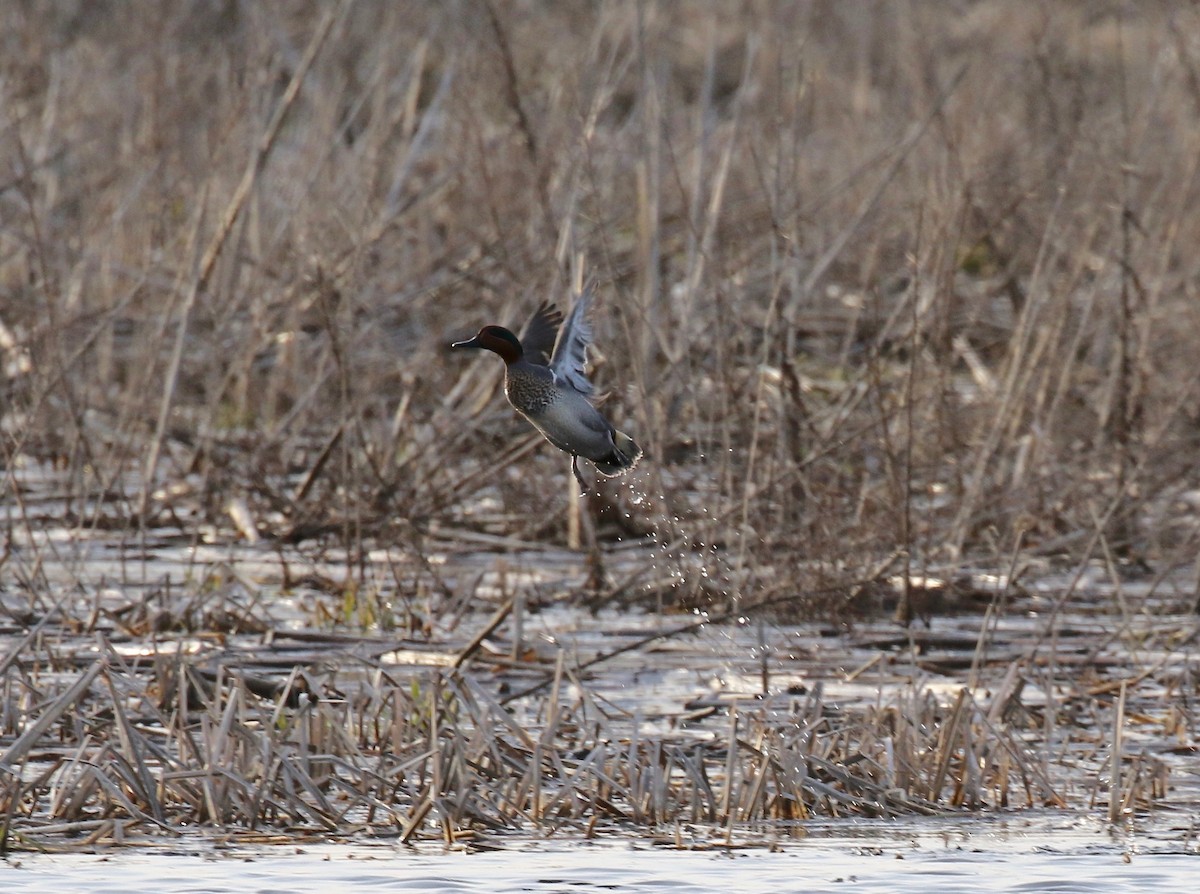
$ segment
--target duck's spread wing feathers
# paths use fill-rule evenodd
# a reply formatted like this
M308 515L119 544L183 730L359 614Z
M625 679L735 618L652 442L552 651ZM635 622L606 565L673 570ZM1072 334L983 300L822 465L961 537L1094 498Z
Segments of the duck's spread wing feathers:
M562 320L562 313L549 302L544 302L527 322L520 339L525 357L529 362L540 365L548 365L554 348L556 336Z
M587 346L593 342L593 332L587 316L592 297L590 290L585 290L576 301L561 329L550 366L556 382L569 386L579 393L590 397L594 391L594 387L587 377L585 371Z

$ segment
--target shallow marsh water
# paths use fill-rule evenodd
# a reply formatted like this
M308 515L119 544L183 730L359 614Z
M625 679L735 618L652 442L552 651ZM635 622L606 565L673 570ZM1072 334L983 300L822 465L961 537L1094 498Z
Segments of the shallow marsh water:
M193 894L244 892L311 894L351 887L361 891L494 892L660 891L681 894L720 891L771 894L782 892L878 892L884 894L1035 892L1192 894L1200 861L1200 846L1177 836L1112 830L1088 821L993 819L908 823L814 823L806 836L750 847L680 850L633 839L516 841L506 850L466 854L362 844L230 849L201 844L192 852L119 851L106 855L21 855L0 866L0 889L28 894L150 894L165 891Z

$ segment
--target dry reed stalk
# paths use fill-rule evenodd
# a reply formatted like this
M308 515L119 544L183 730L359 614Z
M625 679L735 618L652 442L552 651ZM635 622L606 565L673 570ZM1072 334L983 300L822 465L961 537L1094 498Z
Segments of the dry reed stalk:
M1113 712L1109 764L1108 822L1115 823L1122 817L1125 798L1122 775L1124 726L1125 722L1126 684L1122 682Z
M46 731L58 721L77 701L86 691L104 667L103 661L97 660L41 714L0 756L0 771L16 774L16 765L22 761Z
M968 708L968 692L964 689L960 689L952 708L949 720L939 732L936 750L936 767L925 795L929 800L938 801L949 770L950 764L955 754L962 727Z

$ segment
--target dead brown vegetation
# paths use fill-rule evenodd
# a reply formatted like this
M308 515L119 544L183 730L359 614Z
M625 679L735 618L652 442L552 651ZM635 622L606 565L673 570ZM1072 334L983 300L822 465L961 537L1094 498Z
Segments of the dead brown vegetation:
M138 555L151 542L255 542L341 557L345 577L326 588L368 627L432 627L440 608L457 616L470 592L429 565L430 538L457 536L498 551L538 544L590 546L595 605L618 599L841 619L860 613L888 574L898 574L906 620L918 575L981 566L1005 573L1004 600L1029 563L1102 564L1117 589L1126 570L1152 568L1162 578L1195 562L1200 334L1197 187L1200 132L1200 11L1176 4L987 2L805 3L292 3L172 2L147 10L32 0L0 9L0 340L7 545L0 568L26 600L17 630L46 621L93 630L95 617L65 618L44 566L72 556L47 530L70 530L76 542L103 536ZM703 756L660 743L612 747L554 717L540 739L486 737L505 717L470 679L448 675L412 697L386 684L338 717L327 704L281 726L280 707L253 708L241 684L224 681L198 703L206 731L197 736L183 703L156 707L168 750L123 716L108 718L100 754L82 726L44 779L7 782L7 819L39 811L77 823L81 808L161 824L176 810L219 823L343 822L321 779L356 791L352 809L418 829L426 811L456 818L445 831L556 817L734 822L822 809L887 812L895 787L937 803L951 784L946 742L913 745L912 786L878 770L873 724L825 749L750 717L744 763L714 784ZM611 391L606 408L648 451L638 475L578 502L563 458L531 435L499 398L497 366L449 355L446 344L488 321L514 324L585 277L598 286L596 380ZM35 746L30 717L64 721L81 678L151 706L143 669L126 677L107 659L58 687L28 676L0 748L12 768ZM216 614L199 584L170 616L127 604L129 630L264 631L252 604ZM368 551L383 545L421 569L419 592L397 573L390 602L371 586ZM360 762L365 746L344 731L365 722L391 731L396 763ZM922 732L977 750L959 713L919 721ZM628 568L602 548L632 538L655 544L651 559ZM283 746L306 723L339 730L327 748ZM958 776L958 804L979 801L994 780ZM872 769L852 784L830 768L857 755ZM0 663L31 673L18 638ZM1029 802L1053 800L1047 780L1031 777ZM33 505L38 476L54 479L54 495ZM511 779L471 802L503 766ZM447 733L444 709L466 724Z
M1195 533L1171 508L1191 488L1196 429L1194 203L1198 92L1191 11L1160 5L910 3L853 5L482 4L169 5L156 16L123 17L106 5L21 4L6 10L2 303L7 368L6 452L66 467L82 524L146 526L171 518L171 483L185 482L206 520L234 533L225 508L240 495L265 535L384 534L393 520L463 522L486 492L518 508L554 483L563 497L533 524L514 512L492 529L535 539L563 538L567 488L556 455L520 449L525 431L496 398L497 369L446 355L447 340L488 320L518 323L542 297L565 299L574 271L600 285L601 382L614 389L609 405L650 448L642 485L656 500L628 510L647 528L675 515L742 566L793 557L879 556L898 546L929 562L1029 548L1080 556L1100 538L1120 554L1171 558Z

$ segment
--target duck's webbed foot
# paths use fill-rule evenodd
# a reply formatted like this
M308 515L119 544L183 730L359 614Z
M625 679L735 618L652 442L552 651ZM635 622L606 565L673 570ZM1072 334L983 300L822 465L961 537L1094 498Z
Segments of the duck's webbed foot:
M589 492L588 484L584 479L578 467L578 456L573 454L571 460L572 471L577 482L581 489L581 496L586 496Z

